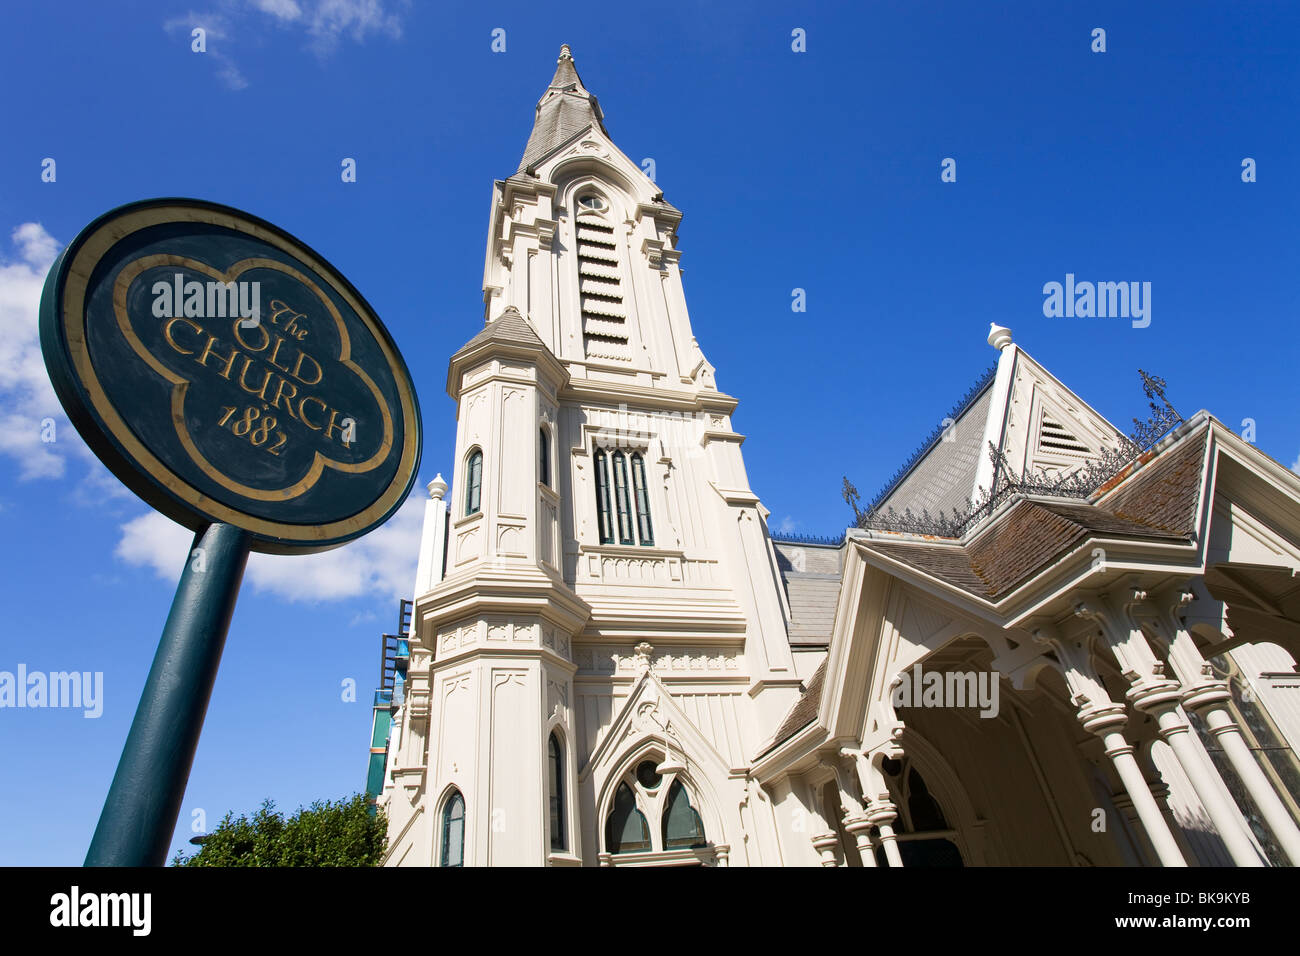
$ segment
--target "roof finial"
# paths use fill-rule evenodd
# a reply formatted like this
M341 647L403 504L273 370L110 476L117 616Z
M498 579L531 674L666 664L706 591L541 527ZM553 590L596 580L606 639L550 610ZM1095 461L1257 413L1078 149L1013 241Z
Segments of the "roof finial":
M1006 327L1000 326L995 323L990 323L990 331L987 340L989 345L999 350L1003 350L1012 344L1012 330Z
M572 54L569 46L567 43L562 45L559 57L559 60L567 59L572 60Z

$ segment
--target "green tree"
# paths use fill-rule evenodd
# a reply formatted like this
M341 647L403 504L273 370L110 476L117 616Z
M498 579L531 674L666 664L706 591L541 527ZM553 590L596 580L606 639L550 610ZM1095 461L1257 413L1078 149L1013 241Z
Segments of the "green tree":
M370 806L364 795L358 793L348 799L334 802L317 801L286 819L268 798L251 817L241 814L237 819L230 811L192 856L178 851L171 864L175 866L253 866L276 867L333 866L376 866L381 863L387 842L385 815Z

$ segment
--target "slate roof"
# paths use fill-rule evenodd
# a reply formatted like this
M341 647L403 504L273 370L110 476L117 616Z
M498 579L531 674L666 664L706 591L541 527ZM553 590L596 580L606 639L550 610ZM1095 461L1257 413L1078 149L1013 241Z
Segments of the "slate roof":
M824 546L774 539L773 544L777 557L778 567L790 607L791 617L788 637L790 645L823 646L828 645L841 583L842 546Z
M596 97L584 88L576 69L568 44L562 46L554 77L537 105L534 125L518 169L522 171L541 160L586 128L594 125L604 133L603 116Z
M1128 537L1161 540L1188 540L1194 532L1205 438L1204 432L1167 450L1098 504L1022 499L996 520L993 526L967 545L937 542L897 542L873 539L865 543L869 549L945 581L984 599L997 599L1089 536Z
M528 322L512 305L506 309L499 317L486 324L482 330L457 351L457 355L489 341L505 342L547 348Z
M804 692L785 717L768 744L759 753L760 757L773 749L813 722L819 709L827 662L823 660L808 682Z

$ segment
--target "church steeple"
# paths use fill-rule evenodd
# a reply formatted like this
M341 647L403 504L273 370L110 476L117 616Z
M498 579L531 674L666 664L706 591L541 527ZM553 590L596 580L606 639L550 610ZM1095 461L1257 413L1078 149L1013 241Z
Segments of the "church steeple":
M569 45L563 44L561 49L554 75L549 86L537 104L534 125L518 170L524 171L537 163L580 132L593 124L608 136L603 124L603 115L596 97L585 88L577 72Z

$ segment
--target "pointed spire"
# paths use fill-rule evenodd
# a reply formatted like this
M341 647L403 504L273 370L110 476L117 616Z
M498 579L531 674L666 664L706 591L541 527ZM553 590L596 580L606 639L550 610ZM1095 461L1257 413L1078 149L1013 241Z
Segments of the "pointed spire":
M555 72L550 84L537 104L534 125L518 170L526 171L586 128L594 125L604 133L603 116L596 98L584 87L576 69L570 47L565 43L561 48Z

